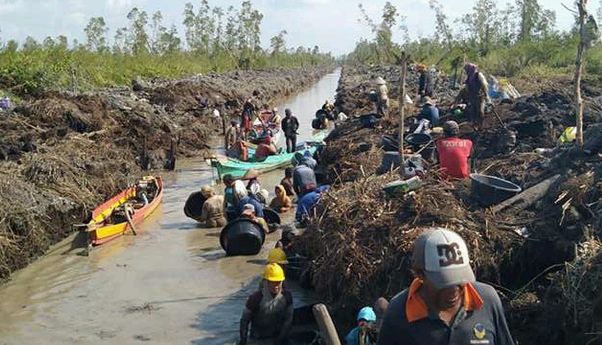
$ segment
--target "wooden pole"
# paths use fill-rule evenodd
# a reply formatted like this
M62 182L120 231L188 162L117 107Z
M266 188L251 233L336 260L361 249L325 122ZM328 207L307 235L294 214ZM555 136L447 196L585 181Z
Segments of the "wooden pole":
M577 4L579 12L579 17L580 39L577 52L575 76L574 80L575 84L576 106L576 142L579 148L583 148L583 113L584 107L583 100L581 96L581 84L584 54L586 46L584 31L585 20L587 16L586 8L587 0L580 0Z
M401 86L399 108L400 106L400 113L399 136L399 145L400 161L403 172L403 166L405 161L404 150L404 145L405 119L405 110L406 88L407 68L407 64L408 58L405 52L401 56L401 71L402 75L401 78Z
M327 309L324 304L317 304L313 306L313 313L316 320L318 324L321 334L323 340L325 345L341 345L336 329Z

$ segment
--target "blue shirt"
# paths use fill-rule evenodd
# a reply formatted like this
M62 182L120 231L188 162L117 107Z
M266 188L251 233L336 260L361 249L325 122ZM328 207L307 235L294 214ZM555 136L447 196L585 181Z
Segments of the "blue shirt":
M226 203L228 207L234 205L234 191L233 187L226 187L224 191L224 196Z
M313 209L320 199L322 193L326 191L331 186L327 185L318 187L316 190L306 194L298 200L296 214L295 219L300 222L303 220L304 216L309 215L309 212Z
M355 327L348 333L345 339L347 345L359 345L359 335L360 329L359 327ZM364 343L366 345L374 345L367 336Z
M420 113L419 118L428 120L431 122L431 126L434 127L438 126L439 120L439 111L437 107L435 106L429 105L425 105Z
M239 201L238 206L238 216L241 216L243 212L243 208L245 204L250 204L254 206L255 208L255 213L257 217L262 218L264 217L263 207L259 201L255 198L252 196L246 196Z

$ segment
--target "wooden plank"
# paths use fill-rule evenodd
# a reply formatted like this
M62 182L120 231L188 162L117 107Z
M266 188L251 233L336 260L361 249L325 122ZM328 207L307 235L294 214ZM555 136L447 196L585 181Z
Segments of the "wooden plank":
M318 324L321 334L323 340L325 345L341 345L336 329L327 309L324 304L316 304L313 308L313 313L316 320Z

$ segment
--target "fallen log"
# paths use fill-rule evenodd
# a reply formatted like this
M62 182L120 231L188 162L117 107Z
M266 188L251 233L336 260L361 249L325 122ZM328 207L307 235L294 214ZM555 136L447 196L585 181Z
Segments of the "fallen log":
M524 209L528 207L543 197L548 191L552 184L556 182L560 177L560 175L556 175L543 181L536 185L531 187L516 195L493 207L492 206L492 211L495 213L501 212L507 208L512 207L516 209Z

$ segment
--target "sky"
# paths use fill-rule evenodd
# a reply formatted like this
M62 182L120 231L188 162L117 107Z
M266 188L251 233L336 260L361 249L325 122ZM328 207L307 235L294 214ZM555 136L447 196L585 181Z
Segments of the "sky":
M146 11L150 14L158 10L162 11L165 27L174 24L178 27L180 37L184 38L184 30L181 23L184 6L186 2L199 3L194 0L0 0L0 41L5 42L11 38L23 42L28 35L40 41L49 36L65 35L71 40L75 38L82 42L86 41L83 30L91 17L103 16L110 30L108 36L111 41L116 28L126 26L127 22L126 16L131 8L137 7ZM366 24L357 21L362 16L357 4L362 3L370 16L378 22L385 0L252 0L253 6L265 15L262 24L262 46L269 47L269 39L282 30L288 31L285 39L289 47L318 45L323 52L331 52L336 56L350 52L360 38L372 38L372 34ZM390 0L405 17L410 35L415 38L431 35L434 29L434 13L428 6L428 0ZM573 24L573 15L560 4L572 5L573 0L540 0L541 5L556 12L558 29L567 29ZM476 0L440 0L448 17L454 18L470 11ZM231 5L238 8L243 0L209 0L210 5L226 8ZM594 13L598 5L598 1L590 1L589 11ZM396 32L393 38L399 40L400 36ZM507 1L497 1L502 6Z

